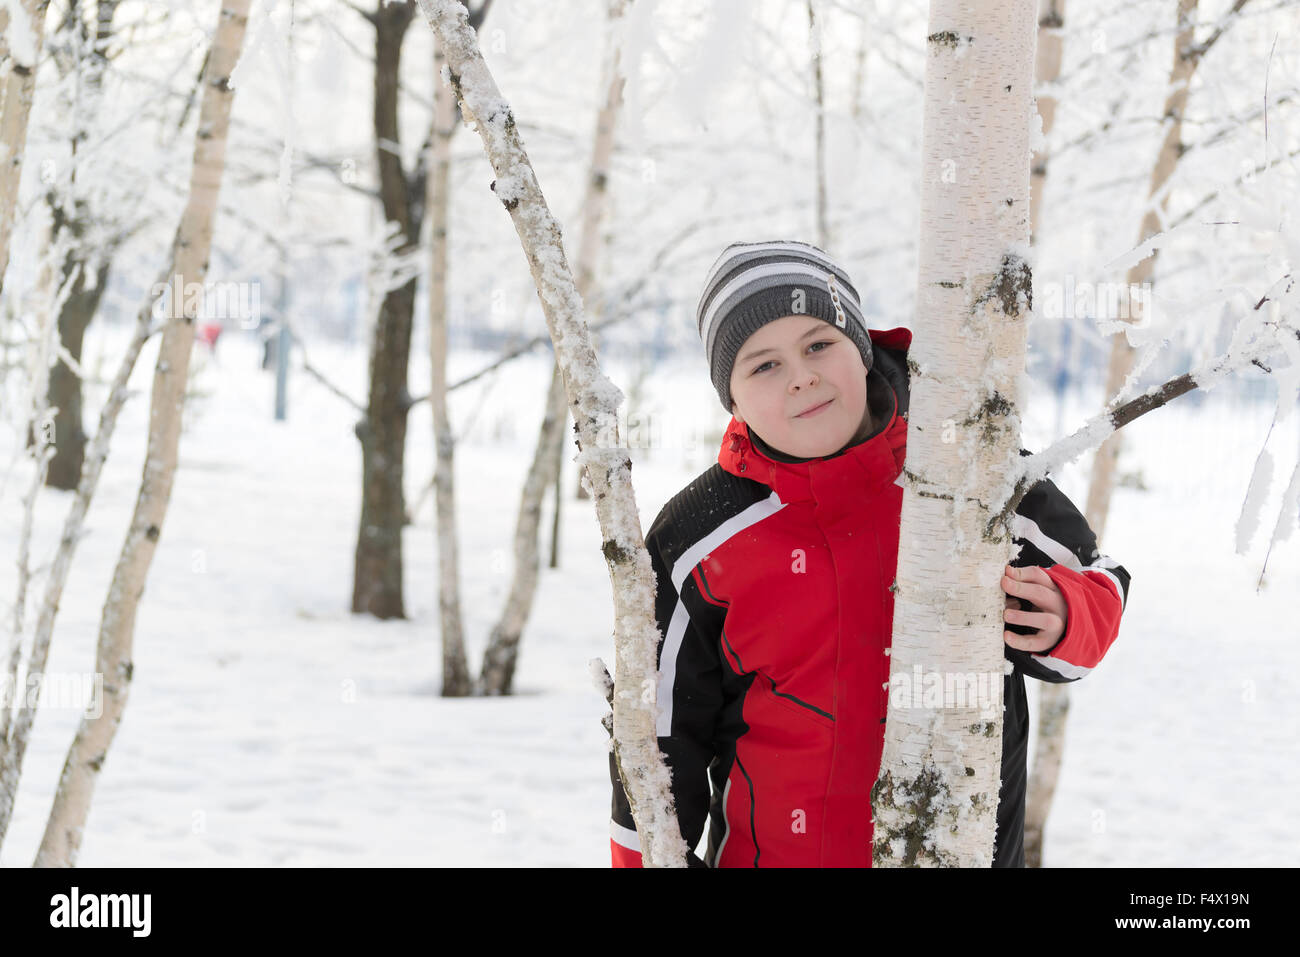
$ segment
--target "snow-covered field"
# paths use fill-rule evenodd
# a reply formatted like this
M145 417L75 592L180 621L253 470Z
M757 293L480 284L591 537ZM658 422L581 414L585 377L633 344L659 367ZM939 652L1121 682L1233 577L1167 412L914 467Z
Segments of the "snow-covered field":
M361 463L350 409L302 373L293 376L288 422L272 421L273 376L258 370L256 344L232 330L220 341L219 366L200 351L173 497L137 620L131 700L98 784L78 863L84 866L448 865L607 866L609 790L602 699L589 684L587 660L612 657L609 585L591 503L565 500L560 569L544 571L512 699L441 700L432 502L426 498L404 540L407 621L381 622L349 613ZM1300 784L1300 535L1273 549L1263 587L1257 590L1266 530L1245 557L1234 554L1234 525L1272 409L1213 394L1198 408L1166 408L1132 426L1122 471L1139 472L1148 490L1118 489L1102 547L1134 576L1131 598L1119 640L1097 672L1073 686L1067 755L1046 841L1049 865L1278 865L1292 863L1300 828L1293 811ZM453 414L464 429L457 460L463 583L471 665L474 669L507 587L517 492L530 455L550 358L539 355L454 396ZM132 384L142 391L126 407L60 612L48 671L91 672L99 616L139 483L155 343L142 357ZM665 424L656 449L633 456L643 526L670 495L713 460L725 420L700 361L662 363L644 383L644 402ZM21 868L32 862L78 714L65 708L41 710L0 864ZM0 598L8 622L26 461L11 469L18 437L1 433ZM418 498L432 465L428 404L412 411L407 452L408 501ZM355 397L363 397L364 354L314 343L311 358ZM1271 436L1277 475L1262 514L1268 533L1296 454L1299 416ZM39 500L34 553L38 566L51 557L69 498L47 490ZM91 326L85 353L110 371L121 332ZM1080 505L1086 488L1086 461L1064 469L1057 482ZM1040 449L1055 415L1049 399L1036 409L1027 444ZM428 357L416 342L411 392L424 392ZM459 354L451 378L479 368L487 357ZM609 372L626 392L636 370L614 363ZM88 398L87 428L94 430L102 388Z

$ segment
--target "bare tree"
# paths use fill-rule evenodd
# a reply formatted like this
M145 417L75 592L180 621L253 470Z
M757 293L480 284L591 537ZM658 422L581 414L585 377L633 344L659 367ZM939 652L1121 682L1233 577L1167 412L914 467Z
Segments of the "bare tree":
M73 121L66 193L52 188L45 197L53 214L56 237L66 230L73 239L62 264L63 281L73 283L59 316L60 355L49 379L49 405L57 410L55 418L55 450L45 482L50 487L69 490L77 488L85 458L86 435L83 430L81 377L73 367L80 362L84 335L106 288L117 243L89 249L83 240L93 218L89 203L77 188L76 178L79 152L88 135L87 125L102 91L102 78L107 65L106 47L112 35L112 24L119 0L97 0L94 34L90 33L77 0L70 0L66 15L55 37L75 50L66 68L84 71L84 89L78 91L84 107L70 111Z
M373 294L380 298L371 336L368 378L369 391L364 414L354 428L362 451L362 504L354 562L353 613L367 613L383 619L405 617L403 590L402 533L406 518L403 484L407 419L412 400L407 387L417 270L408 267L418 250L427 186L427 160L434 137L432 127L415 169L408 175L403 165L398 117L401 49L415 10L410 4L381 3L372 11L358 11L375 30L375 67L373 97L373 121L381 206L390 242L383 262L376 264Z
M190 192L171 253L174 288L153 380L146 458L138 498L101 618L95 673L103 675L103 706L99 716L82 718L61 774L35 865L73 867L79 850L95 784L124 711L132 677L132 651L135 617L166 514L176 468L181 422L199 297L180 293L186 283L202 283L207 273L215 210L224 167L233 91L229 78L242 49L251 0L223 0L211 49L207 59L190 182Z
M602 445L602 426L615 421L621 394L601 372L583 318L583 307L564 254L559 225L550 214L521 140L512 110L501 96L483 60L463 6L454 0L420 0L420 6L442 43L449 66L449 79L467 119L476 124L496 176L492 188L511 216L527 258L555 348L578 435L581 465L588 470L603 538L603 549L614 592L616 661L613 728L614 750L641 838L645 864L684 866L687 852L671 805L668 774L655 736L655 652L660 638L653 614L654 577L642 535L631 480L631 461L626 449Z
M542 503L547 487L560 475L563 429L568 420L565 388L557 355L535 452L522 491L514 538L514 575L503 611L490 636L480 677L481 690L489 696L511 693L520 638L531 611L539 571L538 534ZM602 78L606 95L597 117L582 209L583 216L576 273L577 293L583 302L589 302L596 289L596 264L608 191L608 172L614 144L614 133L624 85L615 35L630 0L608 0L610 48Z
M369 390L365 413L354 427L362 452L362 503L355 554L352 611L368 613L382 619L405 617L403 593L402 532L405 521L403 482L407 414L410 402L407 382L416 279L412 272L394 267L395 278L379 280L372 294L380 298L371 336L368 374ZM375 10L362 14L375 30L375 67L373 93L373 123L382 212L391 239L390 252L394 260L409 259L417 246L420 226L415 190L403 167L398 119L399 83L402 44L415 12L410 4L379 3ZM374 275L384 274L382 263Z
M434 119L431 139L432 171L428 179L427 214L431 221L429 308L430 328L431 386L430 394L434 431L435 463L433 482L435 490L435 522L439 564L439 608L442 654L442 693L445 697L470 695L472 687L464 645L459 585L458 539L455 525L454 439L446 402L448 233L450 194L451 141L458 127L458 104L440 76L444 59L439 40L434 36ZM491 0L484 0L470 15L470 26L477 31L487 14Z

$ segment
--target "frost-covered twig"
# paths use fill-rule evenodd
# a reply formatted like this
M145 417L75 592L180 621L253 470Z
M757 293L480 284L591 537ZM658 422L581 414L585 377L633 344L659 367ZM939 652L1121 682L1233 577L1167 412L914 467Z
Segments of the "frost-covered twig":
M498 90L469 27L465 6L453 0L419 0L421 8L440 40L449 66L448 77L467 121L479 132L497 178L491 186L510 214L525 251L553 341L579 438L580 462L591 479L603 540L603 550L613 585L616 623L615 753L641 839L644 865L685 865L687 852L672 805L669 773L658 747L656 732L656 650L660 637L653 615L654 577L643 539L631 482L631 460L625 449L599 447L598 424L614 417L622 394L600 371L583 317L583 308L564 254L560 228L549 211L520 138L512 111Z
M1271 373L1272 369L1263 361L1286 347L1290 338L1300 339L1300 331L1279 319L1260 322L1262 329L1248 344L1229 351L1194 370L1147 389L1143 394L1116 407L1109 408L1090 419L1072 434L1059 440L1041 452L1021 458L1014 491L1000 508L999 516L1009 516L1029 489L1042 478L1091 449L1097 448L1112 433L1140 417L1197 388L1208 391L1225 378L1252 365ZM1270 291L1253 306L1256 312L1267 303L1296 299L1300 285L1292 274L1288 273L1276 282Z

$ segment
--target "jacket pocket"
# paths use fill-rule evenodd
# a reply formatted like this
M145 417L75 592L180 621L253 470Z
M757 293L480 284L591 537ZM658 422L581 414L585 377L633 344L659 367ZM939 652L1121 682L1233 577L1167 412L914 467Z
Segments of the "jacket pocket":
M827 729L834 729L834 724L833 716L800 699L782 692L775 687L775 683L765 675L760 674L758 681L766 695L787 711L794 713Z

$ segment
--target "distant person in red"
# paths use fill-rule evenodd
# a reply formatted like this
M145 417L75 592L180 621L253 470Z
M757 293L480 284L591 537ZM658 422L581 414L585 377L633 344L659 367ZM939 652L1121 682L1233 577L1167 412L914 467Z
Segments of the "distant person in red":
M196 338L207 345L210 350L215 354L217 341L221 334L222 330L222 325L216 321L206 321L199 324L197 331Z

